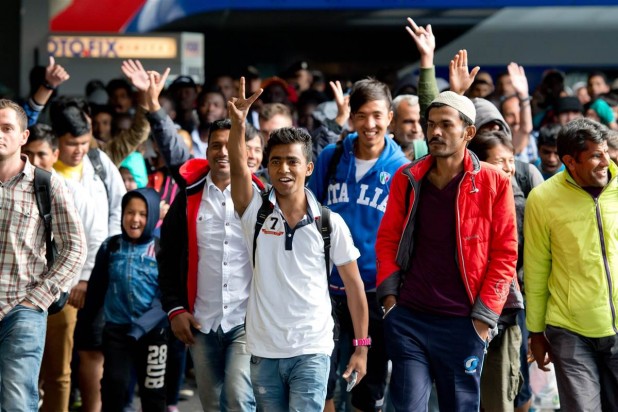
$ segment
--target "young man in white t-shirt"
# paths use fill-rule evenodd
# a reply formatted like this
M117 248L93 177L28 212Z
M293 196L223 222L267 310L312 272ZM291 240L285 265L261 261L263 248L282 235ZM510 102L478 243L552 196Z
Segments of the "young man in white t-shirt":
M321 412L324 406L333 342L333 324L326 272L323 239L314 221L321 216L319 204L311 192L305 188L305 180L313 172L311 137L301 129L291 127L278 129L272 133L267 146L268 170L273 187L268 198L273 212L268 215L256 240L254 274L247 311L247 348L251 355L251 379L259 410ZM359 255L347 226L338 214L331 213L331 248L330 257L339 270L348 294L348 303L353 323L356 347L343 377L351 381L352 372L356 370L357 382L365 375L368 346L368 311L363 285L356 262ZM245 81L241 77L239 96L228 103L228 112L232 122L228 146L231 169L231 190L236 212L241 216L241 225L249 250L253 249L255 225L262 200L259 190L252 185L251 173L247 165L247 151L244 138L246 117L251 105L261 93L261 89L245 99Z

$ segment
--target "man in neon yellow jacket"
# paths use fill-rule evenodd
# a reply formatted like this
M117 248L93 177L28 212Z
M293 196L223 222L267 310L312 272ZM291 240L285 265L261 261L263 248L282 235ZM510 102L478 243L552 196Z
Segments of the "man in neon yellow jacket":
M555 366L562 411L618 411L618 328L617 324L618 296L618 248L618 167L609 158L607 142L608 128L590 119L577 119L567 124L558 134L558 154L567 168L533 190L527 200L524 223L524 279L527 302L527 314L526 323L531 335L531 350L540 369L549 370L546 366L551 360Z

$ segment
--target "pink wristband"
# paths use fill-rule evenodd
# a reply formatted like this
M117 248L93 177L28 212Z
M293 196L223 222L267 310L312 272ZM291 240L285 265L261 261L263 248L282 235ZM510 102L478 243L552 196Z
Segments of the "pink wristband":
M352 344L354 347L361 346L371 346L372 340L371 342L371 337L365 337L367 338L358 339L354 339L352 340Z

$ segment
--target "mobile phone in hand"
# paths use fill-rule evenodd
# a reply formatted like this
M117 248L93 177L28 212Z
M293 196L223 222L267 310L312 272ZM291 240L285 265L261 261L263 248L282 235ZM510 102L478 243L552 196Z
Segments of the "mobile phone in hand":
M349 393L356 384L357 380L357 372L355 369L350 375L348 379L347 390Z

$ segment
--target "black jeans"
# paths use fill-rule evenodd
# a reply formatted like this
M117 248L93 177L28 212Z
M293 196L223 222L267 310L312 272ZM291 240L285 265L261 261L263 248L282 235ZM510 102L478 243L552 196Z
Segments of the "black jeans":
M156 327L138 340L128 336L130 325L122 325L106 324L103 333L104 370L101 388L103 408L103 412L117 412L123 410L128 396L132 370L136 372L142 408L142 412L166 412L166 400L165 377L169 331L168 327Z
M386 355L382 318L383 312L378 302L375 292L366 292L369 314L369 334L372 339L372 345L368 352L367 359L367 373L360 383L352 389L352 398L351 402L354 407L362 411L373 411L381 409L383 405L386 383L388 359ZM335 311L340 324L340 340L335 342L335 346L331 358L331 365L327 395L327 399L333 399L337 379L341 379L338 375L339 363L347 364L348 359L342 359L340 351L341 339L354 339L353 325L347 303L347 297L343 295L334 295L333 299L335 306ZM351 353L355 350L352 346Z

